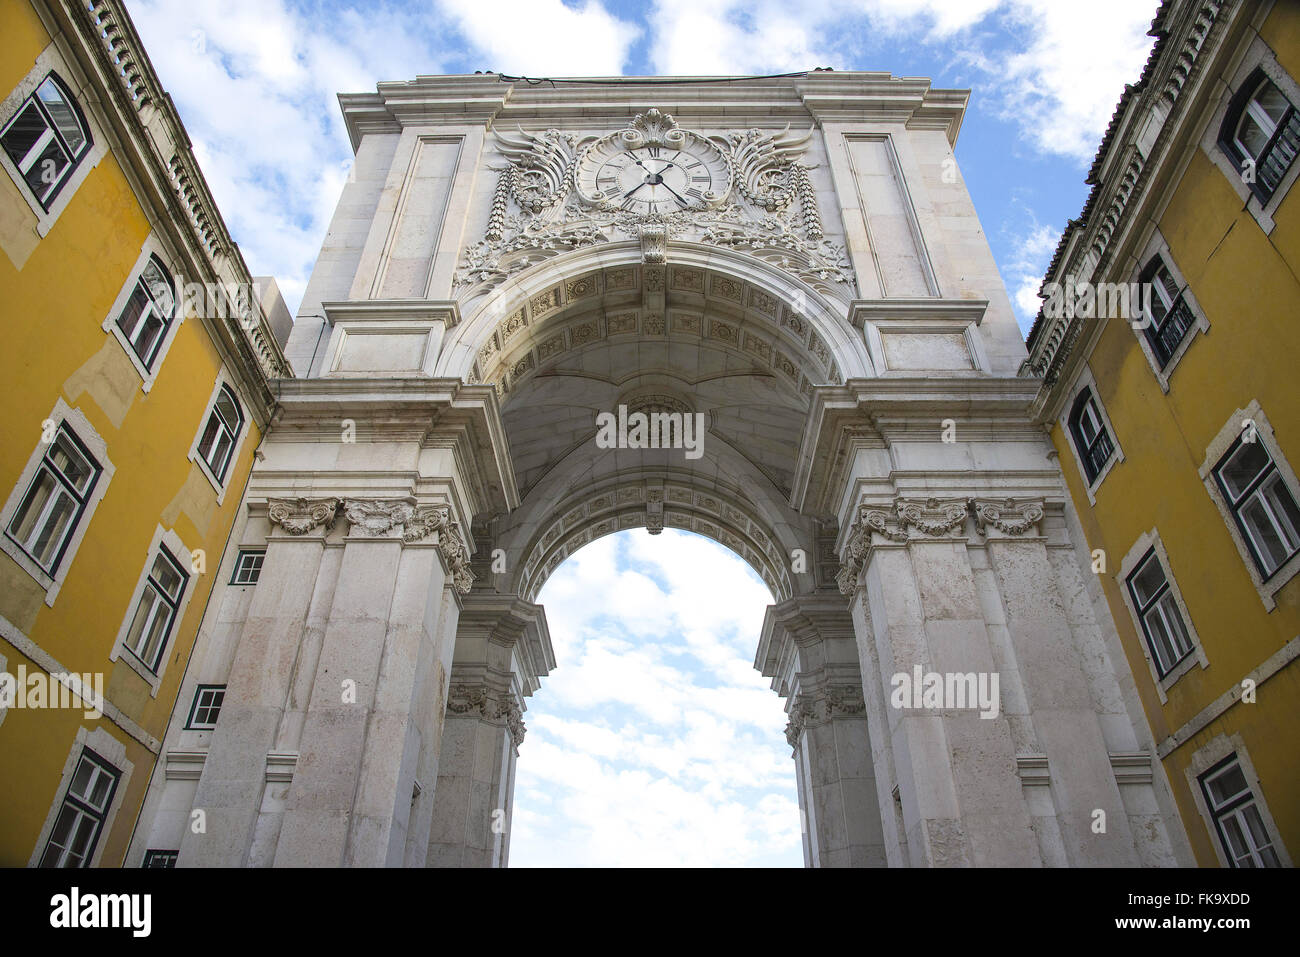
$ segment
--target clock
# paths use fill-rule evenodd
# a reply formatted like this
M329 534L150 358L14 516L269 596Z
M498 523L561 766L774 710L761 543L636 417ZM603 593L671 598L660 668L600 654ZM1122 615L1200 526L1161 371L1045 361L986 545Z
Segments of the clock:
M575 178L576 191L586 202L608 210L618 210L644 217L662 217L681 212L702 210L719 205L730 190L730 169L724 156L713 144L699 136L682 131L666 142L633 144L625 137L606 137L587 150L580 160Z

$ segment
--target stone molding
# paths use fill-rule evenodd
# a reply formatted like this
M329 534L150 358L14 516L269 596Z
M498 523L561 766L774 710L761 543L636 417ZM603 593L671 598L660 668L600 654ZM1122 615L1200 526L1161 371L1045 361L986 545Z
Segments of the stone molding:
M1045 516L1044 503L1041 499L985 498L939 498L917 499L901 497L894 500L893 509L883 506L861 505L846 544L840 570L836 577L841 594L848 596L853 594L868 553L877 543L875 535L889 543L902 545L918 540L941 538L964 540L967 517L973 515L976 530L983 537L1017 537L1030 533Z
M268 499L268 518L272 525L279 525L288 535L299 536L304 535L321 526L328 530L333 526L340 500L336 498L314 499L299 498L295 499Z
M521 745L526 733L526 728L522 719L522 711L512 694L498 691L484 683L472 683L461 682L450 684L446 709L449 714L464 717L476 716L491 722L505 724L516 749Z
M791 702L788 721L785 731L786 738L791 747L797 749L799 739L806 729L819 726L836 717L852 717L864 715L866 708L861 686L847 685L832 685L798 693Z

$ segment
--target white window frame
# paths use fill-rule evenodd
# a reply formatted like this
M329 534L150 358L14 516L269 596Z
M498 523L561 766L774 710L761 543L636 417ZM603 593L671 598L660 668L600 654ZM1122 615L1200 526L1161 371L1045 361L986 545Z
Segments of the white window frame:
M1081 369L1062 408L1060 423L1090 504L1096 506L1095 493L1112 469L1126 458L1116 432L1109 419L1098 392L1097 384L1089 366L1085 364ZM1090 481L1083 458L1078 448L1075 435L1070 421L1075 403L1085 388L1091 390L1092 399L1100 421L1110 437L1114 450L1108 461L1099 471L1096 477Z
M70 174L48 211L43 208L4 149L0 149L0 163L35 216L37 235L43 238L53 227L92 169L96 168L108 151L107 140L90 108L96 99L93 92L87 90L80 71L71 69L61 56L55 43L51 42L36 59L33 67L0 104L0 118L6 126L51 71L58 75L76 101L91 136L91 146Z
M180 634L188 605L196 588L196 574L185 563L190 560L191 552L174 530L165 529L160 525L155 529L140 576L129 602L112 650L109 656L110 661L122 661L149 684L152 697L157 697L168 663ZM161 547L166 549L184 573L186 577L176 608L176 614L160 657L157 673L152 671L125 645L131 625L149 580L149 575Z
M1276 55L1257 34L1240 61L1222 95L1219 105L1202 133L1200 147L1210 160L1224 175L1247 209L1267 236L1271 234L1276 224L1273 216L1300 174L1300 158L1293 163L1266 204L1262 204L1256 194L1243 179L1233 157L1228 156L1218 143L1218 137L1233 97L1256 69L1261 69L1291 103L1300 108L1300 87L1277 61Z
M98 867L118 812L125 798L134 764L127 758L126 746L101 727L90 730L83 726L78 728L73 744L67 756L60 780L43 826L28 862L28 867L38 867L43 855L83 750L89 748L117 769L119 773L117 788L104 818L95 849L86 867Z
M241 547L236 550L235 562L228 585L235 587L255 587L260 579L260 573L265 560L266 549L246 548ZM245 557L263 559L257 566L258 578L252 581L239 581L238 577Z
M1192 618L1177 583L1168 554L1156 528L1140 535L1122 560L1115 579L1136 631L1136 637L1147 664L1151 678L1162 704L1167 703L1169 689L1185 674L1198 664L1203 669L1209 667L1209 661ZM1168 587L1182 618L1182 622L1193 649L1162 678L1148 640L1146 629L1129 587L1129 578L1153 549L1162 567Z
M0 514L0 549L13 560L45 590L45 605L52 607L61 589L96 510L106 493L115 469L107 454L106 442L94 429L84 414L59 398L47 419L53 423L55 433L65 423L96 460L101 470L98 480L87 501L80 520L70 533L61 562L52 576L33 560L5 531L40 469L48 446L39 440Z
M1243 422L1248 419L1255 424L1256 440L1264 444L1281 478L1295 499L1300 504L1300 481L1280 448L1268 419L1257 400L1252 399L1245 408L1237 410L1207 447L1206 456L1198 471L1205 487L1223 520L1266 610L1270 612L1276 607L1275 594L1300 572L1300 553L1295 554L1265 581L1261 574L1251 548L1240 530L1234 513L1219 487L1214 471L1219 463L1243 432Z
M1137 327L1129 324L1163 392L1169 393L1171 377L1198 334L1208 334L1210 326L1206 313L1200 306L1193 293L1189 284L1179 269L1163 236L1156 230L1145 246L1133 274L1135 282L1152 259L1158 255L1181 291L1184 300L1194 313L1195 321L1171 356L1167 365L1162 369L1158 358L1148 339L1145 326Z
M1250 788L1266 830L1283 867L1293 867L1289 853L1268 807L1260 780L1244 742L1240 734L1225 735L1220 733L1193 754L1184 772L1194 801L1221 865L1226 868L1234 867L1222 845L1212 812L1205 801L1200 782L1201 776L1230 755L1235 753L1247 783Z
M251 427L251 410L241 391L223 366L219 372L211 394L199 422L199 426L187 457L198 467L216 492L218 505L222 504L235 469L243 442ZM229 387L240 407L242 418L239 434L234 437L229 462L224 479L216 477L199 451L199 445L223 385Z
M156 256L171 274L173 282L179 287L180 280L172 266L173 260L166 252L155 234L151 233L144 242L136 262L102 324L101 328L115 338L142 379L142 391L147 393L152 389L167 354L185 317L184 300L178 296L173 315L155 354L152 369L147 368L140 359L133 345L119 326L118 321L142 276L144 268L152 256Z
M223 684L196 684L191 701L191 705L184 724L182 730L199 731L212 731L215 727L215 721L207 724L195 724L195 716L200 707L199 698L206 691L220 691L222 695L222 702L218 707L218 721L220 712L224 709L224 700L229 685ZM210 709L210 705L205 706Z

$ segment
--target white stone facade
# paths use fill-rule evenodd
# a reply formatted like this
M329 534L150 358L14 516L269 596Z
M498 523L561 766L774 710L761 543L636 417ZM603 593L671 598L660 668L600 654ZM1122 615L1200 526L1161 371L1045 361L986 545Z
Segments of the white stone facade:
M420 78L340 100L357 155L285 351L297 377L278 382L280 409L260 451L220 581L227 582L239 548L267 550L257 585L217 584L129 857L137 863L149 848L180 849L179 865L505 866L523 711L555 662L537 592L559 562L594 537L631 527L693 529L744 556L774 593L754 663L787 700L809 866L1164 865L1191 859L1105 606L1081 562L1081 537L1048 440L1027 415L1038 383L1016 377L1025 345L952 153L967 95L877 73L829 73L736 81L513 84L493 75ZM618 409L701 416L706 428L698 459L677 448L599 447L595 416ZM970 706L895 707L894 677L922 671L998 676L998 713L989 719ZM227 693L214 730L185 727L197 686L224 685Z

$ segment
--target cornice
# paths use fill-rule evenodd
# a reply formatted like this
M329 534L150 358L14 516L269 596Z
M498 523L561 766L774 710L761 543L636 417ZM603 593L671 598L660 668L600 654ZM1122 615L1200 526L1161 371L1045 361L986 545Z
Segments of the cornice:
M939 299L927 298L856 300L850 304L849 320L852 325L861 330L867 321L876 322L899 320L914 324L918 321L931 320L940 320L971 323L980 325L988 307L988 300Z
M327 301L320 304L329 324L333 325L341 321L389 320L441 320L448 329L454 328L461 320L459 302L451 300L388 299Z
M326 378L277 380L276 384L280 415L268 440L274 442L339 442L341 421L352 420L356 442L412 442L423 448L450 448L471 497L470 510L474 515L502 513L518 506L520 499L496 394L490 385L469 385L456 378Z
M885 447L888 442L905 441L912 436L933 439L937 422L950 417L959 421L967 439L991 438L1041 441L1041 430L1032 423L1028 413L1039 388L1037 380L990 376L957 379L934 377L851 379L839 386L815 386L796 463L790 502L795 509L820 516L835 512L831 499L843 486L842 477L855 449Z
M189 257L182 270L188 281L212 281L252 288L253 279L222 218L191 149L189 138L170 98L163 89L124 5L118 0L96 0L90 5L54 0L45 4L82 67L104 94L99 101L114 136L114 149L154 227L167 233L176 251ZM253 322L204 316L199 319L237 372L263 426L270 420L273 403L268 380L293 374L258 304Z
M420 76L408 81L379 83L373 93L340 94L339 103L354 151L366 133L396 133L406 126L526 125L543 126L582 117L603 117L617 126L621 112L630 117L652 102L668 113L703 124L728 124L743 116L746 123L765 123L778 127L803 118L821 122L873 120L902 123L911 129L939 129L955 144L969 98L969 91L933 89L927 79L894 77L889 73L852 71L817 71L788 77L653 77L551 78L541 81L490 74Z

